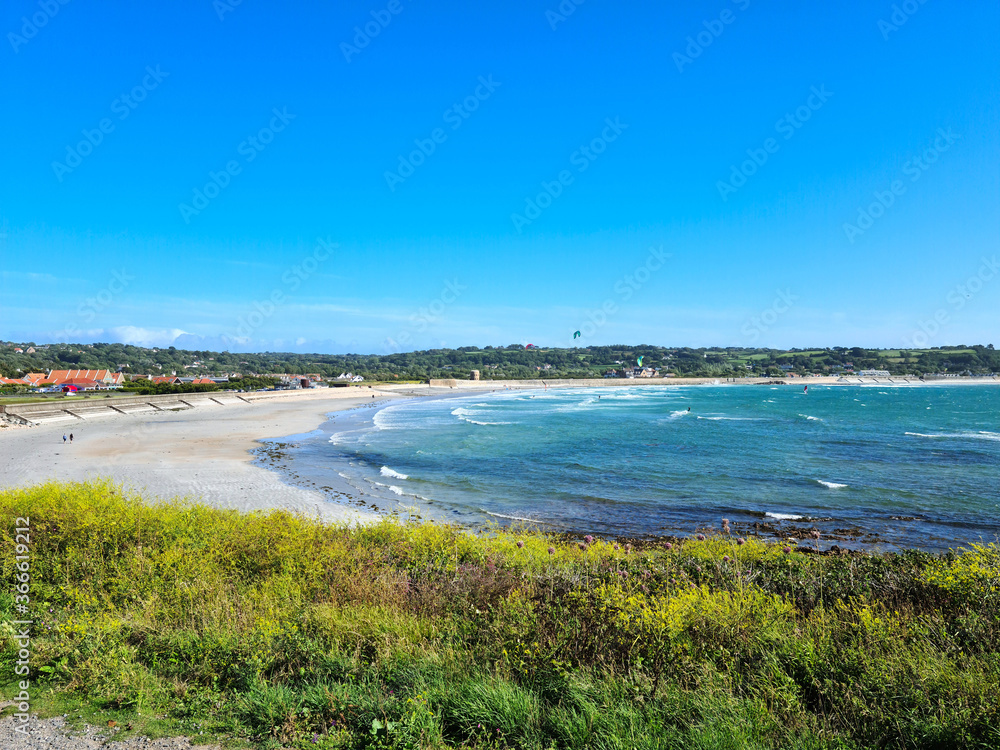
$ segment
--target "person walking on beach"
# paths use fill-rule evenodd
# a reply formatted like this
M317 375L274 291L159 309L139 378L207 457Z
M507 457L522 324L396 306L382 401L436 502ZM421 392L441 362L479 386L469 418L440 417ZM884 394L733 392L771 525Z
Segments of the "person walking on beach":
M69 442L72 443L73 441L73 436L72 432L69 436Z
M67 440L67 437L65 433L63 436L63 438L64 444Z

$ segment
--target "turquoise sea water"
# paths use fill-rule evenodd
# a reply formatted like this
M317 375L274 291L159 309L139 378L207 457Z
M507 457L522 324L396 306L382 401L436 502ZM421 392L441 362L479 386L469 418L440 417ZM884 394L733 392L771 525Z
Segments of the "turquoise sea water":
M384 508L418 509L421 515L466 523L532 521L545 530L628 536L693 533L726 517L740 528L769 523L782 533L815 526L830 536L849 529L856 545L942 549L974 541L993 541L1000 532L1000 386L811 386L806 394L801 384L782 386L623 387L501 392L448 399L407 401L364 416L334 419L321 435L300 443L291 460L297 471L317 480L334 473Z

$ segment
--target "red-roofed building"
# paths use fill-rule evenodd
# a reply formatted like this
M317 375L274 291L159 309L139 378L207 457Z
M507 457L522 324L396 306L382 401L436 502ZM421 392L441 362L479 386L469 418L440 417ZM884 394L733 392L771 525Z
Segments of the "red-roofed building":
M121 373L112 372L108 370L53 370L48 373L47 379L57 382L61 382L77 378L101 382L109 386L121 386L124 382L124 375Z
M156 376L149 379L155 384L165 383L172 384L180 384L182 380L178 377L174 376Z
M209 378L198 378L193 380L189 383L194 385L199 384L205 384L214 385L215 381Z

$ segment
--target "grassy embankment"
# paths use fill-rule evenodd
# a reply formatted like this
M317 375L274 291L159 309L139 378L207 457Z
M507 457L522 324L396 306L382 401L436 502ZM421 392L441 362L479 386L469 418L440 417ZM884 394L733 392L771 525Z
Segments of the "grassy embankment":
M107 484L53 485L0 493L0 507L10 531L17 516L31 516L34 703L62 713L70 706L138 730L245 739L258 747L725 748L999 747L1000 738L1000 548L992 544L954 555L821 556L724 535L636 551L598 540L581 545L513 531L476 536L440 526L386 523L350 531L282 513L250 516L181 503L149 506ZM3 537L0 615L13 620L13 531ZM10 696L16 650L9 626L3 626L2 678Z

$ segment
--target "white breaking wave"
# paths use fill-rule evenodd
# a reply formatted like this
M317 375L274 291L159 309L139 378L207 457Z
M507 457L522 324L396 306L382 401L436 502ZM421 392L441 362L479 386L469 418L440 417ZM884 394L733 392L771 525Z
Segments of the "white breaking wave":
M392 478L401 479L408 479L409 476L395 471L390 468L386 466L382 466L380 472L381 476Z
M815 480L820 484L827 487L831 489L835 489L848 487L848 485L846 484L832 482L828 482L823 480Z
M496 517L504 518L512 520L516 520L528 522L534 522L533 519L522 517L498 513L487 511L484 509L479 509L488 515Z
M402 488L394 485L389 485L376 481L369 479L367 479L372 485L383 488L387 489L394 494L401 496L409 494L405 492Z
M715 421L760 421L759 419L755 418L729 417L727 416L698 416L697 419L701 419Z
M676 419L691 414L687 409L681 410L672 411L670 415L670 419Z
M773 512L766 512L765 515L767 517L773 518L777 520L800 520L804 518L804 516L795 514L789 514Z
M800 414L799 415L800 417L804 417L808 420L815 421L825 421L821 418L817 417L808 415Z
M391 419L390 408L385 408L376 413L373 418L373 425L377 430L396 429L396 423Z
M512 424L511 422L503 421L484 421L471 418L474 416L484 416L484 410L474 410L463 407L459 407L451 411L452 415L457 417L461 420L473 424L487 426Z
M905 432L904 435L931 438L973 439L995 441L1000 441L1000 433L985 431L979 431L975 432L969 431L958 433L935 433L929 434L913 432Z

